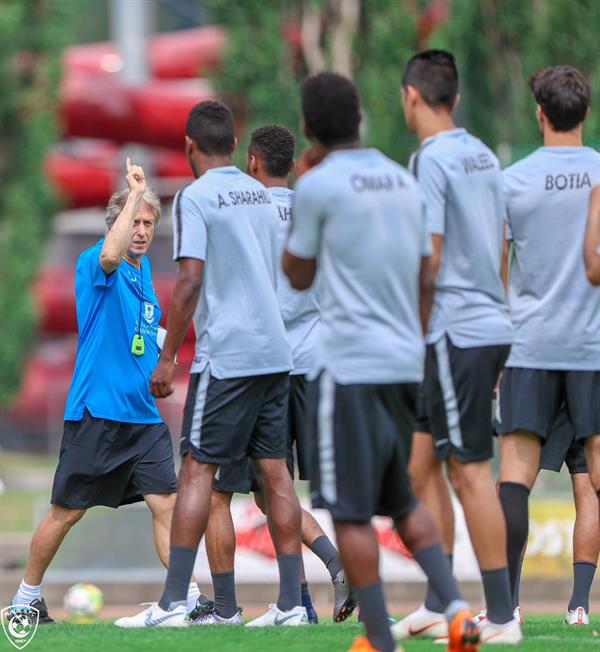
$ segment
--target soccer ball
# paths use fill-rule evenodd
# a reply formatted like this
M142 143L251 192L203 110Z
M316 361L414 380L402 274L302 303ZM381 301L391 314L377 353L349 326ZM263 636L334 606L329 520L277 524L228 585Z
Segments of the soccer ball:
M71 587L64 596L64 606L72 620L79 623L84 623L93 621L98 615L103 605L103 595L100 589L92 584L80 583Z

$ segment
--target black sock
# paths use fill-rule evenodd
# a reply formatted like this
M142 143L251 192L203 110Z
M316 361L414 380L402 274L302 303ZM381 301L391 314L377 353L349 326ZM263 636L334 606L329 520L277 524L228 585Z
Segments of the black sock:
M236 614L238 610L235 587L235 577L234 571L229 572L212 574L212 579L214 591L214 601L216 614L223 618L230 618Z
M441 614L443 614L447 605L443 604L437 594L433 589L431 582L428 579L427 586L427 591L425 601L424 603L426 608L430 611ZM452 568L453 558L453 554L448 554L447 557L451 570Z
M391 633L381 580L377 582L363 588L353 589L359 603L361 620L365 625L367 637L369 641L374 648L383 652L395 652L396 646Z
M322 560L330 574L331 578L334 579L338 576L342 569L339 557L339 553L327 536L324 535L317 538L310 546L311 551Z
M573 568L574 582L572 595L568 607L571 612L579 607L583 607L587 614L589 611L589 596L596 569L596 565L589 562L573 562Z
M438 543L413 553L415 559L425 573L432 591L436 596L441 609L438 613L443 613L448 605L452 602L462 600L456 581L452 574L451 566L441 544Z
M288 611L302 604L300 580L302 559L301 555L279 555L277 558L279 569L280 583L279 598L278 596L277 607L283 611Z
M481 573L487 611L487 617L489 621L495 624L504 624L510 622L513 618L513 612L508 569L504 568L492 570L482 570Z
M187 605L187 593L193 570L197 551L195 548L191 548L171 545L170 549L169 566L165 585L162 596L159 602L159 606L164 610L169 610L174 603L182 603Z
M520 606L520 588L522 569L524 558L521 556L519 560L515 582L512 592L513 600L513 610Z
M517 582L518 567L527 541L529 521L528 512L528 501L530 490L524 484L509 482L501 482L499 489L499 497L505 517L507 533L507 555L511 594L514 593Z

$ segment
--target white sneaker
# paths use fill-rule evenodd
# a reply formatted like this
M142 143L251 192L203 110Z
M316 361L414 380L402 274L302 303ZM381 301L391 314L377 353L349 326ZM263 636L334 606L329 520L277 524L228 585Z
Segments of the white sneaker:
M493 623L486 619L479 622L480 632L480 644L519 644L523 638L520 625L516 620L512 620L507 623L502 625Z
M121 618L115 621L115 625L122 628L166 627L185 627L189 624L186 619L187 613L187 609L185 605L180 605L170 611L166 611L160 608L157 602L153 602L145 610L134 616Z
M589 616L583 607L578 607L574 610L568 610L565 617L565 623L569 625L589 625Z
M297 626L308 625L308 619L306 609L301 606L296 606L292 609L288 611L282 611L274 604L270 604L268 613L245 624L245 627L291 626Z
M434 638L443 637L448 635L448 625L445 615L428 610L423 604L418 609L390 627L395 640L401 640L418 636L430 638Z

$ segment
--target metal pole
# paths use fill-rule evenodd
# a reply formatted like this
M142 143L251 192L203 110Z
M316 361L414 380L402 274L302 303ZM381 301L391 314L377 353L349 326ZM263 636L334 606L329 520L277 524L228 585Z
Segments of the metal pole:
M149 72L147 50L147 38L153 30L155 5L154 0L111 0L111 30L112 36L118 46L123 64L121 75L125 81L136 84L145 82L149 77Z

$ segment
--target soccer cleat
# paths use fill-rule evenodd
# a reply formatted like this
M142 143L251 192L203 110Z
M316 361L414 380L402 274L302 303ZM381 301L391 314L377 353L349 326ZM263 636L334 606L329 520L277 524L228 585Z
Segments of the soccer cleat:
M443 637L448 635L448 625L445 615L428 610L423 604L418 609L407 616L395 624L391 628L392 634L396 640L401 640L413 637L421 637L434 638Z
M55 624L55 621L50 617L48 613L48 609L44 598L39 599L35 599L27 605L37 610L39 615L38 625L46 625ZM9 610L7 614L7 618L10 622L15 616L15 613Z
M308 625L308 618L306 610L303 606L296 606L292 609L288 611L282 611L275 604L271 604L267 613L247 623L244 627L259 627L282 626L299 626Z
M520 624L518 625L522 625L525 623L520 606L516 606L513 613L515 620Z
M122 628L168 627L185 627L189 624L186 619L187 613L187 608L185 604L180 604L172 610L164 610L155 602L149 605L146 609L135 616L122 618L115 621L115 625Z
M565 623L568 625L589 625L589 616L583 607L578 607L573 610L568 610L565 617Z
M306 594L302 593L302 605L306 610L309 624L318 624L318 615L316 611L313 606L310 594Z
M514 619L521 625L525 623L520 606L516 606L513 612ZM487 620L487 610L483 608L476 617L478 622L482 622Z
M448 639L447 652L476 652L480 639L480 625L476 622L478 618L474 618L471 612L467 610L460 610L454 616L448 627Z
M479 623L480 635L480 644L516 645L521 642L523 637L519 623L514 619L505 624L500 625L493 623L486 619Z
M380 652L372 646L367 638L362 636L360 636L355 638L353 645L349 648L348 652ZM397 648L395 652L404 652L403 648Z
M337 623L343 622L351 616L356 607L357 603L350 586L345 577L343 569L332 581L334 589L334 603L333 620Z
M226 618L219 616L216 612L214 602L211 601L203 603L197 603L193 610L187 616L188 625L239 625L243 624L242 615L242 609L238 607L238 611L230 618Z

